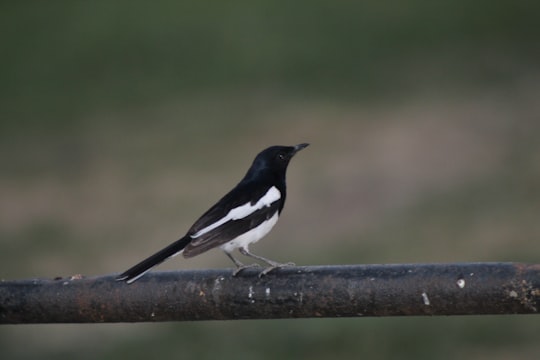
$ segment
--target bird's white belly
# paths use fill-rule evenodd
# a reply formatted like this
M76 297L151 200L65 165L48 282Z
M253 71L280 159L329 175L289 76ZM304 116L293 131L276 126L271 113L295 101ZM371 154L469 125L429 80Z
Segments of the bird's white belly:
M270 232L270 231L277 222L278 218L278 211L269 219L265 221L258 226L241 235L230 241L220 246L220 248L226 252L232 252L234 249L243 247L247 249L249 245L258 241Z

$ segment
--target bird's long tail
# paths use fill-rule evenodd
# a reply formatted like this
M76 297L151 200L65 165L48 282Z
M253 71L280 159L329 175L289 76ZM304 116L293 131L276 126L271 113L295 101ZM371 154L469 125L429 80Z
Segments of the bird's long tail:
M138 279L155 266L161 263L167 259L176 255L181 252L184 248L191 240L190 236L187 235L156 253L130 268L116 277L116 281L125 281L130 284Z

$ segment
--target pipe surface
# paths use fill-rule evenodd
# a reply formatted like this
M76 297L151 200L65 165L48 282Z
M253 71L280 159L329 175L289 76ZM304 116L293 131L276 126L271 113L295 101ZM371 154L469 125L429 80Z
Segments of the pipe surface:
M260 268L247 269L234 278L231 269L197 270L149 273L131 285L116 281L113 275L94 277L74 277L51 280L37 279L0 282L0 324L140 322L251 319L426 315L536 314L540 307L540 265L516 263L459 263L455 264L408 264L286 267L259 278Z

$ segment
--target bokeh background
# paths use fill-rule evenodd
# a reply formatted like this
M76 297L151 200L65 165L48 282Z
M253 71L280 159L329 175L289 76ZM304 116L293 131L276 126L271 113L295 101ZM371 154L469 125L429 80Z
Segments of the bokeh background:
M7 1L0 4L0 279L108 274L121 271L179 237L197 217L239 180L257 152L269 145L309 142L313 145L297 156L288 171L289 195L283 218L271 234L252 249L271 258L303 265L380 263L505 261L540 262L540 34L538 1L332 1L260 1L161 2ZM267 359L327 358L502 359L536 358L540 353L540 323L535 316L486 316L476 317L322 319L188 323L0 326L0 359L109 359L128 358ZM217 250L189 260L174 259L159 269L230 267L230 261Z

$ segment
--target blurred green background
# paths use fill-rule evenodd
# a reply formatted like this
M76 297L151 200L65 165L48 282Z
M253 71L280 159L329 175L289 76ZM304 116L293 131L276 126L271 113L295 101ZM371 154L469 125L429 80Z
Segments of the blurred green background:
M0 279L106 274L121 271L179 237L202 212L237 182L257 152L269 145L309 142L313 145L294 159L288 173L289 198L282 218L272 233L252 250L271 258L303 265L320 264L499 261L540 262L540 62L538 1L479 1L296 1L104 2L5 1L0 4L0 264ZM475 317L325 319L147 324L0 326L0 359L188 358L209 359L317 359L362 357L369 359L521 359L540 355L540 323L536 316L487 316ZM169 261L159 270L232 266L219 250L193 259Z

